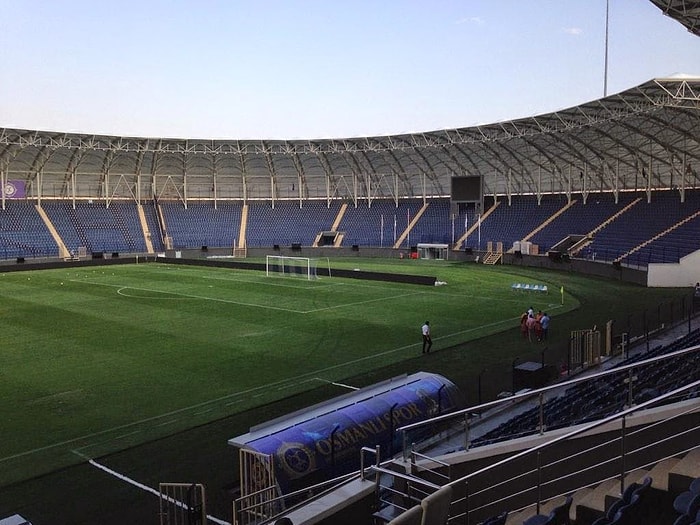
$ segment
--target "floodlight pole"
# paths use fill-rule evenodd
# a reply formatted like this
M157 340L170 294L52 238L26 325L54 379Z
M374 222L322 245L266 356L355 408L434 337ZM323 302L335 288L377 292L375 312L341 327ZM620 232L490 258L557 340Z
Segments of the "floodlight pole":
M609 0L606 0L606 8L605 25L604 66L604 91L603 96L606 97L607 95L608 71L608 54L609 32Z

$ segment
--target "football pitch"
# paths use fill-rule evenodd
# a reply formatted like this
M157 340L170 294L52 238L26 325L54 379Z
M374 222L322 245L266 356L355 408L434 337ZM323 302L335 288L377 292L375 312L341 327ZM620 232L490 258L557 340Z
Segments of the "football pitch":
M310 280L298 277L267 276L259 271L152 263L0 273L1 373L0 486L199 426L327 384L368 375L379 369L400 369L404 361L421 358L420 327L426 319L432 323L434 360L469 341L506 331L517 334L518 319L527 306L549 311L555 326L558 317L580 306L578 295L593 297L600 282L566 273L507 267L493 268L442 261L405 264L355 259L331 262L339 267L433 275L446 284L434 287L399 283L328 277ZM628 300L636 292L639 306L671 293L606 282L607 290L621 290L611 302ZM545 283L553 293L523 295L510 290L513 282ZM567 289L562 301L561 286Z

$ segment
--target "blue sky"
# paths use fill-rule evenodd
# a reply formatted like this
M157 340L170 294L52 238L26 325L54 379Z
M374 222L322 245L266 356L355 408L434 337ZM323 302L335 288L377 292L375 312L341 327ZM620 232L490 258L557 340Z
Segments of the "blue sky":
M136 136L245 139L336 138L426 131L488 123L545 113L590 101L603 96L604 65L605 0L276 0L141 0L98 1L77 0L0 0L0 127ZM610 0L608 94L613 94L654 78L679 73L700 75L700 40L646 0Z

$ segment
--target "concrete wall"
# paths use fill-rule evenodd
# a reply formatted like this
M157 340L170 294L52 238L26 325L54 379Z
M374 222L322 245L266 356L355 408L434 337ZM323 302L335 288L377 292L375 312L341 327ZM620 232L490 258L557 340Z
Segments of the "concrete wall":
M652 287L690 287L700 281L700 249L680 259L678 264L667 263L663 264L659 263L649 264L648 269L647 282L647 286Z

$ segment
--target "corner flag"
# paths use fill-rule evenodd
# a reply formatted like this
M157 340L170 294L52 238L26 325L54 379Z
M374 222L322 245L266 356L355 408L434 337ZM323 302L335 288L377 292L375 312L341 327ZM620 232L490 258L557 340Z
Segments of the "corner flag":
M563 306L564 302L564 288L562 285L560 290L561 296L561 303Z

